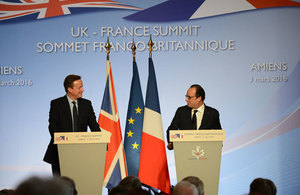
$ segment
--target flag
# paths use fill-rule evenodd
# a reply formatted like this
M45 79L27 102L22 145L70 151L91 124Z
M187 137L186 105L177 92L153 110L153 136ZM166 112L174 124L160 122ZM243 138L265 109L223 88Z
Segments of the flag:
M143 124L144 110L144 103L142 95L141 87L140 82L139 75L136 62L134 60L133 65L133 74L131 84L130 94L127 114L127 118L125 130L124 141L124 145L126 160L127 165L128 175L138 176L139 164L140 156L140 152L142 133Z
M122 179L127 176L125 157L123 145L119 118L115 93L110 61L107 59L106 66L106 84L100 113L98 122L102 131L107 131L111 133L110 143L108 145L108 150L106 154L105 168L104 173L104 179L103 186L109 189L111 189L119 184Z
M138 10L142 10L139 8L114 1L100 0L50 0L45 1L43 0L0 0L0 21L5 20L21 18L20 21L24 20L24 17L36 18L38 19L66 15L80 13L84 12L88 12L88 8L95 8L100 10L109 9L123 9Z
M145 9L124 17L124 19L142 22L164 22L185 21L214 16L218 16L226 14L243 12L274 7L294 7L300 6L299 0L229 0L225 1L221 0L172 0L160 2Z
M149 58L149 73L147 86L145 108L144 115L143 128L140 158L139 175L141 182L148 185L152 187L160 190L165 193L170 194L170 181L167 163L166 152L162 124L158 94L155 72L152 59L153 58Z

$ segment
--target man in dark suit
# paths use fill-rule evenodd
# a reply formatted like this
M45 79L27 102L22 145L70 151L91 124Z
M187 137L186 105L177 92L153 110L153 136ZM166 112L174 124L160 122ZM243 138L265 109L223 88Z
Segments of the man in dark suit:
M176 130L207 129L222 129L219 118L219 112L215 109L204 104L205 96L205 92L203 88L197 84L193 84L188 90L186 95L186 99L187 105L178 108L172 121L170 125L167 130L167 138L168 144L167 146L169 150L173 150L173 143L169 139L169 130Z
M100 131L99 124L97 123L95 114L92 105L90 101L82 98L82 93L84 92L83 85L82 81L80 76L76 75L68 75L64 81L64 86L66 93L66 95L51 101L49 117L49 130L51 137L51 139L44 157L44 161L51 164L52 170L53 175L60 175L59 161L58 154L57 145L53 144L55 132L86 132L88 126L91 131Z

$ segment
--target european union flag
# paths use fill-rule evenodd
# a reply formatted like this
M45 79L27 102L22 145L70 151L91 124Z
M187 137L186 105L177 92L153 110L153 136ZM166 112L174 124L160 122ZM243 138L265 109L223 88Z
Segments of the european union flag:
M127 114L127 118L125 130L124 141L124 147L127 165L128 175L138 176L139 167L140 151L143 124L144 110L144 103L141 88L140 82L139 75L136 62L134 60L133 65L133 75L131 85L129 101Z

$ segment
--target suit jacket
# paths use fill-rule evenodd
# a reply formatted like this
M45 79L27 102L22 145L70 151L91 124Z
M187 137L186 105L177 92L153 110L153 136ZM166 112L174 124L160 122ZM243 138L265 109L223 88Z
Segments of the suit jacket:
M49 120L49 132L51 136L51 139L46 152L43 160L51 164L58 164L58 157L57 146L53 144L54 138L54 132L73 132L72 120L72 116L69 103L67 97L68 96L64 96L51 101L50 107ZM88 125L91 131L100 131L99 124L97 123L95 114L90 101L86 99L80 98L78 100L78 127L82 132L86 132Z
M172 121L170 125L167 130L167 140L169 144L169 131L172 130L189 130L193 129L192 118L191 120L192 116L191 110L193 109L187 106L183 106L178 108ZM221 126L219 118L219 112L215 109L211 107L205 105L205 107L201 125L198 129L222 129Z

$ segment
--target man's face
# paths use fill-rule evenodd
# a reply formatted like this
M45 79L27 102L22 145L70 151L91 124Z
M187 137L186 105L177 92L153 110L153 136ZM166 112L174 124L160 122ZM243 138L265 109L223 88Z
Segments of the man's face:
M185 100L187 103L188 107L192 108L193 109L197 109L201 106L203 102L202 103L202 98L201 96L197 98L196 95L196 88L189 88L186 94L186 96Z
M68 89L68 93L69 97L73 100L77 100L78 98L82 98L82 93L84 92L82 80L77 80L73 82L73 87L71 88L70 86Z

